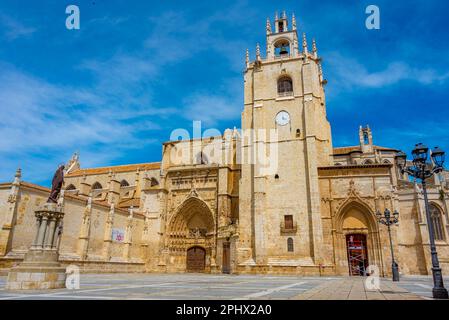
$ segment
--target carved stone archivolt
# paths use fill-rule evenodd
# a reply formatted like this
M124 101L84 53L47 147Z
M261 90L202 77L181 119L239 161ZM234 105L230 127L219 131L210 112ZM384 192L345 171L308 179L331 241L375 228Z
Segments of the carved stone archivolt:
M212 211L205 201L199 198L198 192L193 188L187 197L177 209L170 218L167 224L167 228L166 232L167 238L167 247L171 253L175 253L184 254L188 248L195 245L199 245L203 247L208 248L213 245L213 236L215 229L214 217Z
M172 216L168 224L168 233L173 232L188 232L188 230L195 227L189 228L187 223L192 222L192 218L196 218L194 222L197 224L203 224L205 229L212 231L214 226L213 215L211 210L208 205L204 201L199 198L195 196L189 196L178 208Z

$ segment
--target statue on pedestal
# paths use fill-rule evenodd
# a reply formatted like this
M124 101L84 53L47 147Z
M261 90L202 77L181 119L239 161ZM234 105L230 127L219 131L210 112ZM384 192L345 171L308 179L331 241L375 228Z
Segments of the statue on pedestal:
M35 211L36 223L36 233L32 244L29 250L25 255L24 260L19 265L12 268L9 272L6 287L7 290L30 290L51 289L64 288L66 279L66 269L59 263L59 244L62 234L62 226L64 214L63 209L63 198L60 197L61 190L64 180L64 165L60 165L55 173L52 182L52 188L47 203Z
M58 199L58 197L62 188L64 181L64 171L65 167L64 165L60 165L56 171L53 177L52 182L52 187L50 195L47 201L47 203L57 203Z

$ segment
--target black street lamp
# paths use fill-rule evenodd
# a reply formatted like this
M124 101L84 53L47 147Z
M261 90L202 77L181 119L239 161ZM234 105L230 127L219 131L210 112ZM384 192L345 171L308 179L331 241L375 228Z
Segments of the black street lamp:
M392 242L391 234L391 230L390 226L397 223L398 219L399 213L395 210L392 217L390 210L386 209L385 210L383 215L379 210L376 214L379 222L379 223L383 224L387 226L388 230L390 245L392 260L392 269L393 281L399 281L399 276L398 265L395 260Z
M423 191L425 206L426 217L429 235L430 246L432 265L432 270L434 286L432 292L435 299L448 299L448 291L444 288L442 272L439 263L435 243L433 225L430 216L428 199L426 187L426 180L435 174L439 173L443 170L444 158L445 154L443 150L438 147L435 147L431 154L432 164L427 163L429 149L421 143L415 145L415 147L412 152L413 160L413 165L406 167L406 154L400 151L396 156L396 163L402 173L407 173L416 178L421 180Z

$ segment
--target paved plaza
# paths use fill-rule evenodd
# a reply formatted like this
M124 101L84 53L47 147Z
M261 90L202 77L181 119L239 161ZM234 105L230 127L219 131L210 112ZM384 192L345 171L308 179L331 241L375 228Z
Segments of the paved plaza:
M127 299L146 300L164 299L171 300L184 299L188 300L203 299L243 300L264 299L319 300L408 300L431 299L432 277L402 277L400 283L394 283L388 279L380 278L380 290L368 290L365 285L365 278L359 277L309 277L254 275L218 275L196 274L81 274L80 289L76 290L63 289L48 291L30 291L22 292L5 290L6 277L0 277L0 300L23 300L49 299L53 300L82 299L117 300Z

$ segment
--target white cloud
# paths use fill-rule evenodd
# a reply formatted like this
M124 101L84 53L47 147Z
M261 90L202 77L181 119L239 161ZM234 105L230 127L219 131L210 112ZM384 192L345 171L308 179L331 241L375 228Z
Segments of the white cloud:
M396 84L402 81L413 81L425 85L443 82L449 78L449 72L440 73L436 70L428 68L418 68L401 61L395 61L388 64L383 70L371 71L365 66L355 59L348 58L338 53L334 52L327 55L324 68L327 75L332 79L329 85L336 91L344 89L350 89L358 87L375 88L380 88Z
M170 115L196 120L202 120L207 126L216 125L219 120L238 119L241 108L241 79L223 79L222 88L213 94L195 91L185 98L183 106L154 106L152 91L167 65L188 59L204 50L214 50L219 55L228 59L233 69L240 71L243 65L245 49L242 42L229 42L212 27L216 22L226 22L247 25L247 20L239 18L242 5L238 5L226 14L218 13L190 24L183 20L182 14L168 13L154 21L155 25L154 31L145 41L143 50L136 53L120 51L108 59L102 60L89 59L84 61L78 66L79 70L90 72L94 80L90 86L69 86L54 84L0 62L0 111L3 115L0 119L0 157L2 164L0 171L0 180L10 180L17 165L22 165L25 179L39 182L49 178L57 164L68 159L74 151L80 151L82 166L107 165L127 153L142 149L149 144L153 144L157 141L151 138L151 132L162 129L162 123ZM9 39L30 34L35 31L9 21Z
M118 85L123 86L132 85L137 82L141 81L145 78L150 78L156 75L157 70L157 66L152 63L148 57L142 58L135 56L123 54L118 54L105 61L91 60L85 61L81 64L80 68L92 71L101 86L108 87L112 85L114 90L117 89Z
M103 97L74 88L53 85L12 68L4 67L4 71L0 76L0 108L5 116L0 119L0 135L5 138L0 141L0 151L4 152L34 149L36 147L59 147L77 142L86 144L90 140L105 143L114 138L113 133L117 124L114 119L97 116L99 111L94 108L90 108L89 112L79 112L71 106L76 105L87 105L92 106L104 104ZM122 135L129 133L122 130Z
M245 42L237 39L230 39L224 36L220 31L216 29L216 25L220 23L229 25L235 27L240 26L242 33L248 26L249 20L253 19L255 15L254 11L248 10L248 5L246 1L239 1L227 9L226 14L220 11L214 14L200 16L197 20L187 20L182 12L167 12L156 18L151 18L150 22L154 23L153 31L145 41L145 47L151 51L152 56L161 63L169 63L187 59L204 51L212 51L216 53L218 57L225 57L230 63L231 68L235 71L240 71L243 69L246 50ZM242 17L241 12L246 12ZM263 28L263 22L260 27Z
M238 102L225 96L201 94L197 94L185 100L185 118L194 121L202 121L203 124L207 126L212 126L217 125L218 121L230 120L238 118L241 110L241 103Z
M122 101L120 96L114 96L111 91L104 89L101 84L92 88L81 88L56 85L23 72L7 64L0 64L3 71L0 75L0 136L0 159L2 159L1 180L9 179L15 167L21 163L25 166L24 173L31 171L29 178L41 180L50 175L55 165L68 159L73 152L81 149L81 160L84 165L102 165L121 156L131 149L142 148L146 145L155 143L154 139L140 139L138 134L144 132L148 134L152 131L161 129L159 125L151 119L156 116L168 114L175 111L169 108L157 108L150 105L132 105ZM124 83L138 81L138 76L122 77L118 71L115 85L119 87L122 78ZM132 92L127 92L124 85L119 93L130 97ZM132 102L135 103L143 102L147 97ZM43 171L38 171L40 167Z
M0 14L0 25L2 25L4 30L4 34L7 39L11 41L24 36L28 36L32 34L36 31L36 29L32 27L28 27L24 25L20 22L5 14Z

